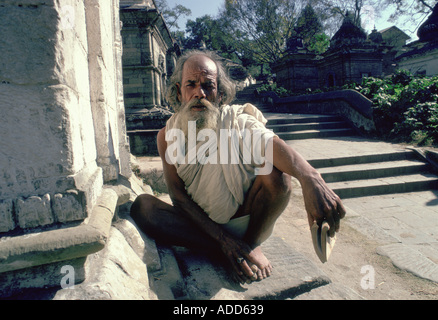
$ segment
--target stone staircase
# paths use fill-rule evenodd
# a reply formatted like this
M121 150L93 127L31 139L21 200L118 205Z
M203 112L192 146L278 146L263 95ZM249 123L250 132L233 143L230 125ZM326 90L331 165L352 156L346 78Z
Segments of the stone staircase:
M346 158L328 159L325 161L309 161L321 174L330 187L342 198L350 198L385 194L409 192L437 189L438 185L438 176L432 173L430 165L420 160L414 151L403 151L405 152L385 153L366 156L357 156Z
M381 150L380 153L365 155L355 155L346 157L310 160L309 163L318 170L331 188L342 198L350 198L366 196L438 189L438 176L432 173L432 167L427 163L413 150L391 151ZM344 137L349 136L355 136L356 132L347 123L337 116L325 115L290 115L286 117L279 114L271 115L265 114L269 120L268 126L284 140Z
M257 107L257 108L264 113L270 111L269 109L269 105L261 103L256 97L254 93L262 84L253 84L236 93L236 95L235 100L231 103L234 104L238 104L242 105L246 103L251 103L258 106Z
M295 115L293 118L289 117L287 119L279 117L269 119L268 128L272 129L278 136L284 140L305 139L344 136L355 135L356 133L354 129L339 116L325 115Z

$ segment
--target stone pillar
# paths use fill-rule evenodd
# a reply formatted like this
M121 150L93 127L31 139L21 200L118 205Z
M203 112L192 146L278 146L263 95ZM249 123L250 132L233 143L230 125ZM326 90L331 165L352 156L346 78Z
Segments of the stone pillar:
M29 228L72 220L84 219L91 210L102 187L102 169L96 164L96 144L91 105L88 60L88 45L84 3L80 1L35 1L8 1L0 7L0 27L3 35L0 40L0 177L0 222L0 232L5 232L18 228ZM62 208L62 213L56 208Z
M131 174L129 149L127 141L123 101L120 24L118 0L7 0L0 3L0 15L0 103L0 238L6 236L0 243L0 273L72 259L81 258L102 248L106 240L106 229L111 222L113 212L118 201L116 192L107 190L106 182L112 182L122 176L129 178Z
M129 162L129 158L120 162L120 157L129 152L127 148L128 144L124 130L125 116L124 112L121 58L121 46L120 23L118 16L119 7L117 0L106 0L112 5L104 4L97 0L85 0L86 8L86 20L88 41L90 81L90 97L94 123L97 155L97 163L103 170L104 182L117 180L121 169L121 163ZM124 168L123 175L130 175L130 169ZM117 129L123 126L122 130Z

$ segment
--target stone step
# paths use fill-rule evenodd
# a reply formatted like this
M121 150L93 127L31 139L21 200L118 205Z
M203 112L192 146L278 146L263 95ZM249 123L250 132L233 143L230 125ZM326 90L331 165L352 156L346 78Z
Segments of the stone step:
M395 161L404 160L413 160L417 159L415 152L406 150L385 152L385 150L382 150L381 153L358 155L345 157L321 159L309 159L308 162L315 168L319 170L321 168L351 165L360 164L367 164L377 162Z
M371 163L355 164L333 167L322 168L318 170L327 183L344 181L368 179L376 179L386 177L405 175L426 172L431 168L427 163L415 160L399 160L397 161L377 162Z
M308 160L311 165L317 168L329 186L342 198L349 198L376 195L428 190L438 188L438 176L428 173L429 165L419 160L414 152L405 150L391 151L379 150L381 153L326 159L314 159ZM341 117L331 115L301 114L267 114L268 128L276 132L279 137L286 140L356 136L356 131L343 121Z
M290 132L310 130L329 129L346 128L349 126L343 121L338 121L330 122L318 122L298 123L282 124L268 125L267 127L275 132Z
M307 130L292 132L282 132L276 133L280 138L284 140L291 140L321 138L348 136L356 135L354 129L350 128L338 128L336 129L331 129L311 130Z
M277 114L273 115L267 116L268 123L268 127L275 125L283 124L302 123L327 122L333 122L343 120L339 116L333 115L327 115L305 114Z
M423 173L421 174L414 174L391 177L386 177L374 179L368 179L338 182L328 183L328 186L340 197L344 199L349 198L361 197L375 195L421 191L429 190L438 188L438 176L428 173Z
M252 90L248 90L246 91L242 91L237 94L236 97L237 100L245 98L248 98L253 99L254 97L254 91Z

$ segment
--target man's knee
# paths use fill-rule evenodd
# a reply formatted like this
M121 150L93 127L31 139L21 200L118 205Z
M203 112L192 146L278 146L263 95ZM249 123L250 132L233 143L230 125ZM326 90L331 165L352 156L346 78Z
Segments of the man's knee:
M274 197L283 198L289 198L292 190L291 182L291 178L289 175L282 172L274 168L270 175L263 176L262 183L263 187L268 193Z
M144 225L144 223L148 221L155 210L156 204L157 199L153 196L148 194L142 194L136 198L132 205L130 210L130 214L134 221L138 224Z

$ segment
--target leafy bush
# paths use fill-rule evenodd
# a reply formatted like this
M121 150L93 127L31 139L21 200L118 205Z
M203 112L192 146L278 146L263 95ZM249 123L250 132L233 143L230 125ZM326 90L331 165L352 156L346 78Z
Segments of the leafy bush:
M291 95L291 93L286 89L277 85L277 83L273 82L275 83L269 83L261 85L258 89L257 88L258 93L267 92L274 92L276 93L278 97L286 97Z
M350 84L344 88L355 89L373 101L373 111L374 119L377 129L384 137L401 141L412 142L423 144L434 144L438 143L438 76L432 77L414 76L406 71L400 71L388 78L383 79L370 77L364 78L361 84Z

